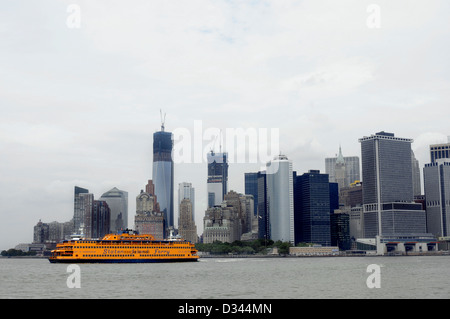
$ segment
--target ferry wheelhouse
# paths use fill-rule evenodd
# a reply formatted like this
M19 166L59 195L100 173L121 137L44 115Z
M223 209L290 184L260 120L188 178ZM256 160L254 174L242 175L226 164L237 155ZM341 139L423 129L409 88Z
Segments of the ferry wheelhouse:
M49 260L52 263L143 263L166 262L191 262L199 260L194 244L180 238L170 238L166 240L156 240L151 234L144 234L140 235L130 230L126 230L115 234L109 234L100 239L72 238L56 245L56 249L52 251Z

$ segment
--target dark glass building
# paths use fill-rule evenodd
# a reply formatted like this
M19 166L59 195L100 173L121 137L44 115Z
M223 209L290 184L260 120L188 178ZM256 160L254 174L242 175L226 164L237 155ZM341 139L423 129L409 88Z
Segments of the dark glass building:
M245 194L250 195L252 195L254 199L254 214L256 217L258 211L257 207L258 201L258 174L261 174L257 172L258 173L245 173Z
M110 233L110 209L106 201L101 201L95 200L93 203L92 222L92 226L91 230L92 234L92 238L101 238Z
M268 208L267 191L267 181L265 172L258 172L257 179L257 197L258 195L257 204L258 226L258 237L261 239L270 240L270 229Z
M207 165L208 172L207 181L208 203L208 208L217 205L221 204L227 191L228 177L228 153L215 153L212 151L207 154L208 166Z
M331 246L330 219L330 187L328 174L322 174L317 170L312 170L300 176L295 176L294 185L294 210L295 244L301 242L319 244L326 246Z

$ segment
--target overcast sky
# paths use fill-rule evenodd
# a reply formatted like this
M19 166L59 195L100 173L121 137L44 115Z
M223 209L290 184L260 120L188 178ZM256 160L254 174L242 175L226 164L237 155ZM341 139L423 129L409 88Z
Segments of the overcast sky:
M33 240L33 227L37 222L68 221L73 217L73 186L87 187L97 198L115 186L129 193L129 226L134 227L135 199L152 175L152 134L160 128L160 108L167 114L165 124L167 131L188 130L194 135L195 123L202 123L203 134L209 127L224 130L237 128L279 130L278 149L293 161L294 169L301 173L311 169L324 170L324 158L335 156L341 144L344 156L360 156L359 138L384 130L416 141L411 145L422 166L429 161L428 146L434 143L446 142L450 131L450 46L449 1L387 0L310 1L141 0L124 1L102 0L39 0L2 0L0 17L0 250ZM175 165L175 195L180 181L192 182L196 190L196 220L200 234L206 203L206 163ZM263 163L233 163L229 169L229 188L244 193L244 172L257 171Z

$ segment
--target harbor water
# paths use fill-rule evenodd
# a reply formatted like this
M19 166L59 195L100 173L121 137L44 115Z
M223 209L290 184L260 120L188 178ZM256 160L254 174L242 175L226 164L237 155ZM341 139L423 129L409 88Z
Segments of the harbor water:
M23 298L27 299L72 298L103 299L114 298L187 299L321 299L418 298L446 299L450 297L450 256L400 256L398 257L327 257L305 258L202 258L199 262L189 263L153 264L83 264L76 266L77 272L67 264L50 264L47 259L21 258L0 258L0 299ZM369 284L372 266L378 267L378 287ZM78 283L78 287L74 287L73 283ZM76 275L76 281L71 279Z

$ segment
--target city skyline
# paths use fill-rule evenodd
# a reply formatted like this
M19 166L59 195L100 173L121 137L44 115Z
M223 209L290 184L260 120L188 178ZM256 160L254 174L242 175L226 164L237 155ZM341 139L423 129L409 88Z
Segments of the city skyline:
M37 3L18 1L5 3L0 25L2 32L0 104L2 115L0 122L0 195L0 216L5 222L0 227L0 249L8 249L20 243L32 241L32 229L37 222L68 221L73 217L73 187L87 188L97 198L114 187L129 192L128 224L132 226L135 214L134 199L152 176L152 137L160 128L160 108L167 114L165 125L168 133L182 127L193 133L194 121L202 121L204 128L255 128L280 129L279 150L293 162L293 170L301 174L313 169L325 172L324 159L335 155L340 145L344 156L361 156L358 138L382 131L413 139L412 150L419 161L423 185L423 166L430 162L429 144L447 143L449 110L449 28L446 15L450 4L444 1L376 2L380 9L381 27L377 28L367 24L369 1L316 2L312 1L255 2L245 3L198 1L190 4L179 2L136 1L133 6L122 3L47 0ZM206 161L193 164L175 164L173 185L188 181L196 190L196 224L200 229L206 206ZM265 163L229 163L228 190L244 193L244 173L259 171ZM77 3L81 13L80 28L68 26L68 4ZM174 207L174 221L178 219L178 207Z

